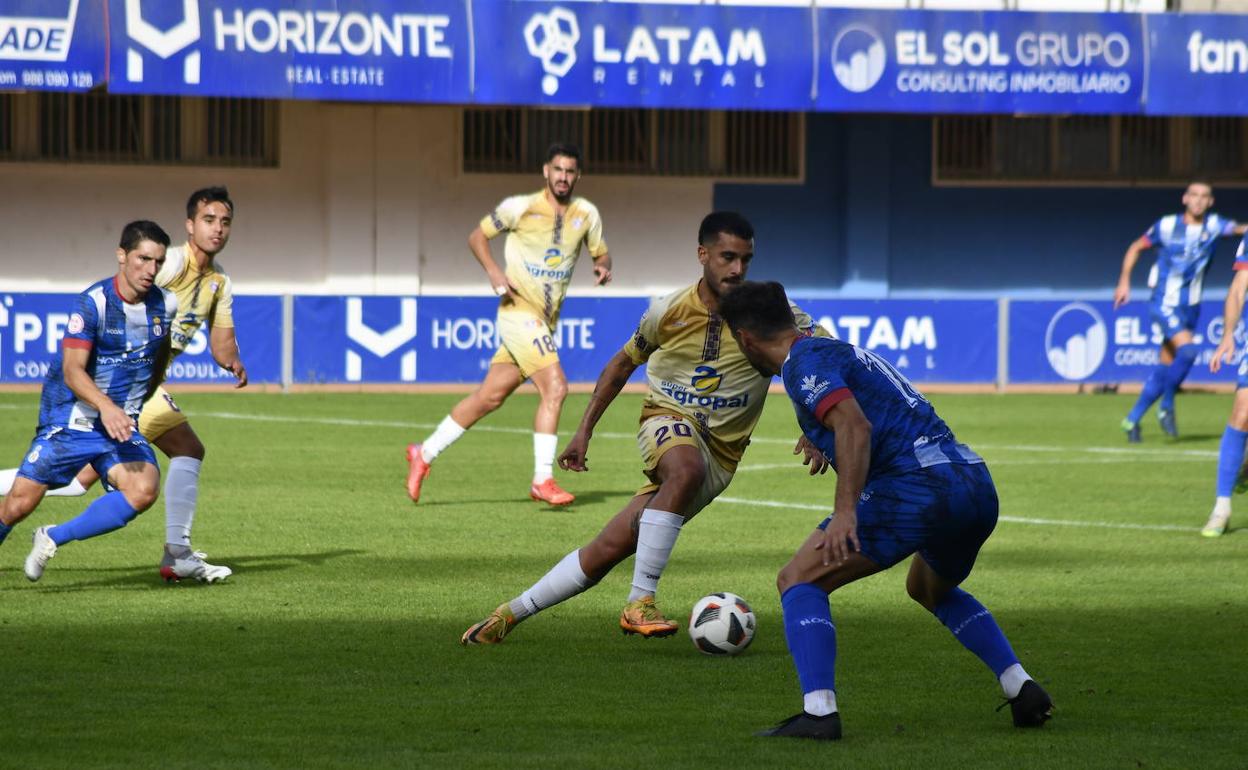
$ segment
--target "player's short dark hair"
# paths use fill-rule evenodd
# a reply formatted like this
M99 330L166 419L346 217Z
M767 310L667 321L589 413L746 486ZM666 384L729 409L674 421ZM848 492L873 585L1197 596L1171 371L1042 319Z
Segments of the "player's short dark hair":
M161 227L152 221L144 220L139 220L128 223L123 229L119 242L119 248L128 253L136 248L143 241L152 241L167 248L170 244L170 237Z
M709 247L717 241L720 234L727 234L751 241L754 237L754 229L751 223L739 213L730 211L717 211L709 214L703 219L698 232L698 242L703 246Z
M187 202L187 219L194 219L201 203L206 205L215 202L224 203L230 211L231 218L234 212L234 204L230 198L227 188L223 186L214 186L197 190L190 195Z
M579 169L582 164L582 158L580 148L576 145L571 143L555 142L548 147L546 159L545 163L550 163L557 156L562 156L571 158L575 160Z
M1207 178L1193 178L1186 184L1185 191L1194 185L1202 185L1208 187L1211 193L1213 192L1213 185Z
M756 282L746 281L733 288L719 301L719 313L733 332L743 329L768 340L786 330L795 328L796 322L783 286L777 282Z

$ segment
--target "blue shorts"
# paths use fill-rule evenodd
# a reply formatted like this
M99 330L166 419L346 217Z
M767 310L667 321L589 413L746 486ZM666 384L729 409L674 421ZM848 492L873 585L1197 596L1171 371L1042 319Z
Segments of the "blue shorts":
M1150 320L1161 329L1164 339L1168 339L1183 331L1194 332L1199 318L1200 310L1200 305L1190 305L1168 306L1157 303L1150 305Z
M156 465L156 457L150 444L136 429L128 441L119 442L98 431L79 431L54 428L34 438L18 472L19 476L25 477L52 488L63 486L73 480L82 468L90 464L100 476L106 487L111 489L107 481L108 472L114 465L131 462L143 462Z
M981 546L996 526L999 505L995 487L986 465L979 463L969 465L944 463L902 474L886 476L869 482L862 493L857 509L857 531L862 554L884 568L891 567L916 551L939 576L959 584L970 574ZM831 517L819 524L819 529L826 529Z

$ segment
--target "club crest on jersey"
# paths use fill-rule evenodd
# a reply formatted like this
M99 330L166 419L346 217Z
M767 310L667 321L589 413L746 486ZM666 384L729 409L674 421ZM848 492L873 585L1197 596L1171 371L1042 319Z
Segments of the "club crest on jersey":
M571 220L571 224L574 229L579 229L582 225L584 221L582 217L577 217Z
M720 386L724 376L711 366L704 365L696 368L691 379L691 385L698 393L714 393Z
M210 284L210 291L215 294L219 288L219 282L214 280Z
M73 313L70 317L67 326L67 332L71 334L78 334L84 329L85 323L83 317L78 313Z
M552 248L546 251L544 258L544 262L547 267L553 268L559 266L563 260L562 252L558 249Z

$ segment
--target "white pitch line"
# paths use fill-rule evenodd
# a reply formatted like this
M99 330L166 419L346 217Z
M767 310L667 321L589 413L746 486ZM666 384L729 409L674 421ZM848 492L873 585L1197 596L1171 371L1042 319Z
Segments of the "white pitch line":
M999 516L999 521L1027 524L1051 526L1062 526L1132 530L1197 532L1200 528L1174 525L1156 525L1087 521L1046 519L1039 518L1008 516ZM831 504L820 505L763 500L753 500L742 498L719 496L712 502L759 507L808 510L831 513Z
M1215 450L1207 450L1130 447L1069 447L1046 445L1001 445L975 443L974 448L978 451L1009 451L1043 453L1104 454L1122 458L1123 462L1135 460L1147 462L1149 457L1155 457L1160 461L1170 460L1177 461L1186 458L1215 459L1219 453ZM431 430L438 426L434 423L388 420L366 420L350 418L315 417L249 414L226 412L195 412L196 417L294 424L313 424L352 427L378 427L385 428ZM524 435L531 434L531 428L478 425L473 427L473 431ZM791 447L796 442L796 432L793 438L753 436L750 443L786 445ZM636 433L608 432L596 432L595 437L614 439L636 440ZM29 409L29 405L0 403L0 409L8 410ZM1023 464L997 459L991 465ZM765 466L754 466L761 470Z

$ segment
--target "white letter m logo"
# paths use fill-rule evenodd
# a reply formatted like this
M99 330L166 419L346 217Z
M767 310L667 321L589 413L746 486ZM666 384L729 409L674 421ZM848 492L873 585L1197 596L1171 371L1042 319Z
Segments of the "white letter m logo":
M141 0L125 0L126 25L129 38L163 59L168 59L200 38L200 29L198 0L182 0L183 10L183 20L166 31L161 31L144 19L142 15ZM131 46L127 48L127 81L140 82L144 81L143 60L138 48ZM188 84L198 84L200 80L200 51L187 52L184 62L183 81Z
M347 337L379 358L385 358L417 336L417 301L413 298L400 299L400 319L398 324L380 332L366 325L363 319L363 298L354 297L346 300L347 320ZM417 352L413 349L403 353L400 359L400 380L406 382L416 381ZM361 355L349 348L346 352L346 381L361 382L363 363ZM381 298L372 298L373 303Z

